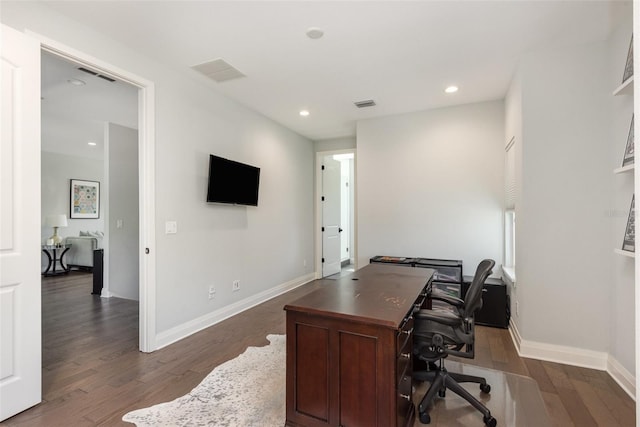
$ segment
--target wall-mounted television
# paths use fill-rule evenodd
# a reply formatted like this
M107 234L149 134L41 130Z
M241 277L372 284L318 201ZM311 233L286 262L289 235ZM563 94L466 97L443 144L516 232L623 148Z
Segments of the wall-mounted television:
M210 155L207 198L207 202L216 203L222 203L254 206L258 206L258 199L260 172L260 168L220 157L214 155Z

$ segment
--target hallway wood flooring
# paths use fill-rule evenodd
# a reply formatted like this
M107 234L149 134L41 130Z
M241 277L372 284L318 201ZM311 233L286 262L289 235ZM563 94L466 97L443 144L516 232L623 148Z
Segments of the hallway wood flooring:
M285 334L285 304L321 286L322 281L316 281L273 299L167 347L150 354L138 352L138 302L115 298L105 299L91 295L91 274L73 272L67 276L43 278L42 285L43 363L43 403L3 422L7 426L100 426L132 425L121 421L123 415L132 410L171 400L188 393L216 366L239 355L250 345L259 346L269 344L265 337L270 333ZM546 407L555 426L619 426L628 427L635 426L635 402L604 372L519 357L507 330L477 326L476 358L465 363L532 377L538 382Z

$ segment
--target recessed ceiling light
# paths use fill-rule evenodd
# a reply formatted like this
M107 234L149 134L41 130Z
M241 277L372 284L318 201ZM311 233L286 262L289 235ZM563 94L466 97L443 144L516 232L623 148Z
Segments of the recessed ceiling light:
M313 39L317 39L321 38L324 34L324 32L322 29L315 27L311 27L307 29L306 34L309 38Z
M72 78L72 79L67 80L67 82L73 85L78 86L82 86L86 84L85 82L79 79Z
M90 141L89 143L88 141L88 145L91 146L95 146L98 144L95 142Z
M446 93L453 93L457 92L459 88L456 86L453 85L448 87L445 90Z
M308 110L302 110L299 112L300 116L307 117L305 116L309 116L309 114L310 114Z

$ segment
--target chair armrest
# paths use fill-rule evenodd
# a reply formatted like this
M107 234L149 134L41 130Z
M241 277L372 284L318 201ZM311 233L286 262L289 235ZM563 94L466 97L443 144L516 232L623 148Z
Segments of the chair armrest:
M464 302L461 298L454 297L444 292L440 291L434 289L429 295L429 299L430 298L434 300L442 301L448 304L459 308L464 306Z
M463 321L461 317L452 312L444 311L440 311L423 309L415 312L413 317L418 321L432 321L443 325L452 326L460 326Z

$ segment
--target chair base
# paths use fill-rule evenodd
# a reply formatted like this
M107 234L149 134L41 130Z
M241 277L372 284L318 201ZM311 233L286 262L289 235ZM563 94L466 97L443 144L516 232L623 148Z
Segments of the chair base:
M430 417L428 409L433 402L436 396L444 397L447 389L452 391L467 401L482 414L484 423L489 427L495 427L497 423L496 419L492 416L488 408L472 395L464 388L459 384L466 382L476 383L480 385L480 390L484 393L489 393L491 389L485 378L463 374L449 372L443 367L434 370L414 372L413 377L419 381L429 381L431 385L419 405L418 409L420 421L424 424L430 424Z

